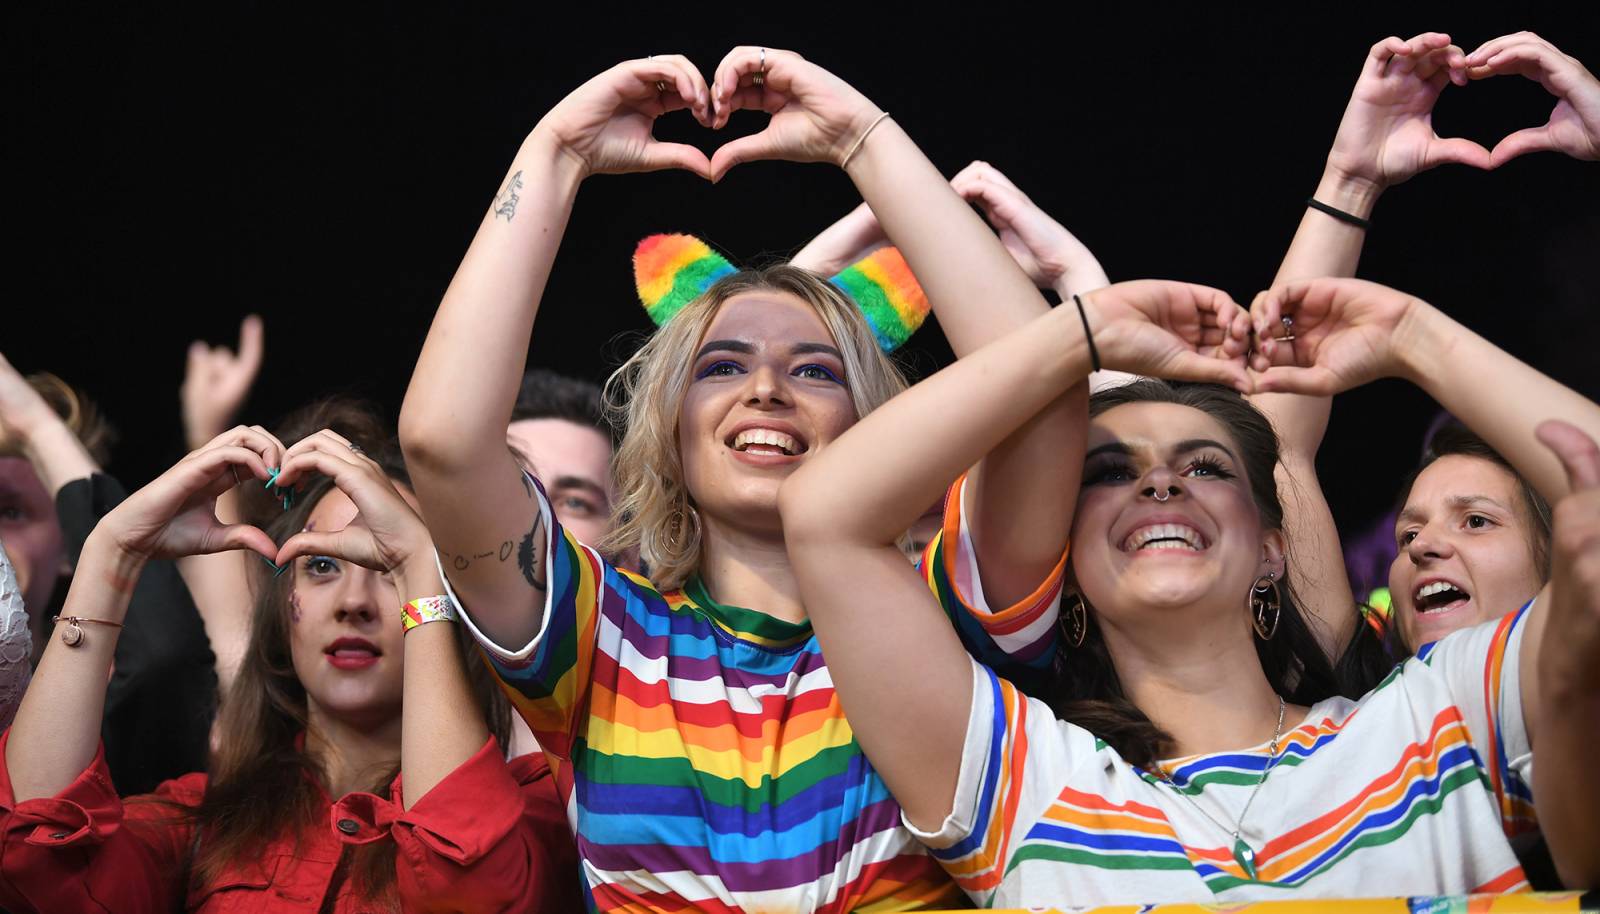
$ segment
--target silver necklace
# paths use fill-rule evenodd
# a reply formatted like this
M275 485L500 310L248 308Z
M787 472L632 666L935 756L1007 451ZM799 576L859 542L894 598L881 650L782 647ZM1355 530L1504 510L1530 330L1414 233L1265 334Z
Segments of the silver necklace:
M1286 702L1280 694L1277 723L1269 748L1269 758L1236 821L1231 829L1213 817L1188 794L1178 788L1167 771L1158 764L1154 766L1161 780L1180 796L1185 799L1208 820L1222 830L1230 832L1232 839L1231 854L1250 880L1258 879L1255 863L1255 851L1241 837L1242 824L1255 798L1277 761L1279 740L1282 732Z

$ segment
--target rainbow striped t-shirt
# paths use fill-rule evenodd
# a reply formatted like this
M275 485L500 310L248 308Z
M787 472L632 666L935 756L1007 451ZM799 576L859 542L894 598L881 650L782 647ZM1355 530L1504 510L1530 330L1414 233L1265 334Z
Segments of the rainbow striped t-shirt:
M974 695L953 810L938 832L919 834L977 904L993 907L1230 902L1309 897L1448 895L1518 891L1528 886L1507 837L1536 827L1530 785L1532 760L1518 685L1518 655L1528 606L1501 619L1455 633L1419 651L1358 702L1338 697L1319 702L1280 742L1278 755L1270 759L1267 746L1161 762L1172 783L1131 765L1089 732L1065 721L981 664L973 663ZM1235 859L1231 829L1243 811L1241 836L1254 852L1255 878ZM1267 764L1274 766L1246 812L1246 804Z
M547 562L547 598L540 635L517 650L495 645L461 613L510 697L547 754L577 840L584 886L598 911L810 912L885 911L961 905L963 894L901 823L900 809L854 739L811 626L716 602L697 579L676 591L661 593L644 577L614 568L559 527L540 490L541 511L554 543ZM953 522L928 549L934 563L960 565L933 575L950 611L978 619L961 627L964 638L982 640L990 618L1003 634L1053 612L1060 588L1060 568L1023 604L991 613L983 603L961 511L958 482L945 515ZM988 658L1001 649L986 643L973 646Z

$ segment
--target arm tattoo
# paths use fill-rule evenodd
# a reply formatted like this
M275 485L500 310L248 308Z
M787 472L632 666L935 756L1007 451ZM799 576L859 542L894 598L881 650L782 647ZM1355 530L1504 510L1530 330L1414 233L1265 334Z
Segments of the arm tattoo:
M523 539L517 552L517 559L520 570L530 586L542 591L546 590L546 582L543 576L545 542L542 511L535 515L532 528Z
M510 177L501 193L494 200L494 212L497 217L504 217L508 222L513 219L520 199L518 192L523 187L522 172L520 169Z
M508 560L515 548L515 542L511 540L505 540L497 548L481 552L469 552L453 553L440 549L439 554L441 561L457 571L465 571L476 561L484 559L497 557L500 562L504 562Z

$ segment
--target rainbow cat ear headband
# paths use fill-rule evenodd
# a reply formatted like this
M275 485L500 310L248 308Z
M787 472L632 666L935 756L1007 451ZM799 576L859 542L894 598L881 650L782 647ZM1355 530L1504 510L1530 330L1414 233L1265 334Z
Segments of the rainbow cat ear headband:
M732 264L703 241L687 234L655 234L640 241L633 257L637 291L652 321L659 327L719 279L736 271ZM894 247L882 247L829 279L857 303L883 351L892 352L902 345L924 321L930 307L926 297L900 252Z

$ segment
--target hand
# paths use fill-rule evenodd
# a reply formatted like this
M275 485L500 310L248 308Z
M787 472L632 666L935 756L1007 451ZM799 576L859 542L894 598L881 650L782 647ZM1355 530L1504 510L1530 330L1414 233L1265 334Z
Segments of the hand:
M1349 278L1327 278L1293 282L1257 295L1249 313L1258 345L1250 361L1256 391L1330 396L1382 377L1399 375L1404 370L1396 353L1406 345L1403 338L1408 319L1420 310L1431 307L1415 297L1375 283ZM1295 340L1285 342L1278 339L1291 330ZM1286 316L1293 322L1287 328L1282 322Z
M1251 391L1244 361L1248 345L1249 315L1224 292L1198 285L1160 280L1140 280L1118 283L1081 295L1091 331L1104 368L1147 376L1219 383L1247 393ZM1069 301L1060 307L1075 308Z
M245 524L223 524L215 515L216 500L222 493L242 483L248 485L252 477L263 482L272 478L268 468L279 466L283 445L263 428L241 426L224 433L180 460L177 464L114 508L94 530L91 538L107 537L117 550L137 560L170 559L246 548L272 560L278 549L269 536L257 527Z
M340 558L376 571L398 573L417 560L433 561L430 535L419 516L405 500L380 465L353 447L350 441L332 430L325 429L297 442L285 455L279 486L292 486L314 472L328 477L356 506L360 514L342 530L301 532L289 538L276 553L275 563L281 566L301 555L322 554Z
M238 355L223 346L213 348L198 340L189 346L186 374L180 390L183 421L188 447L197 449L218 435L233 421L248 395L261 366L263 354L263 324L260 316L250 315L242 321Z
M577 159L585 174L642 172L678 168L709 178L710 162L701 151L690 145L658 142L652 135L654 121L665 113L688 108L702 125L711 126L710 102L704 78L683 55L660 55L645 59L625 61L589 80L562 100L540 122L534 133L548 136L559 149Z
M1516 131L1499 142L1491 153L1492 166L1497 167L1525 153L1547 150L1562 152L1582 160L1600 160L1600 82L1576 59L1566 55L1545 40L1528 31L1492 39L1467 56L1468 73L1473 80L1512 73L1537 81L1559 100L1545 125Z
M4 357L0 354L0 444L16 447L31 437L42 424L62 421L38 392Z
M1054 288L1063 295L1104 287L1110 283L1102 267L1089 249L1058 222L1040 208L1001 172L985 162L975 161L959 172L951 182L954 189L965 199L978 205L998 232L1003 245L1037 286Z
M772 117L762 132L730 141L712 154L711 179L718 182L732 167L742 162L777 159L798 162L830 161L838 164L881 112L866 97L839 78L791 51L754 47L739 47L728 53L717 69L713 87L716 116L713 129L723 128L733 112L740 110L762 110ZM754 85L755 76L764 70L763 86Z
M1542 670L1589 692L1600 689L1600 665L1594 661L1600 656L1600 447L1577 427L1563 421L1551 420L1539 424L1535 435L1560 459L1567 473L1571 492L1554 506L1552 532L1551 605L1543 611L1550 613L1545 630L1560 633L1558 638L1547 638L1540 655L1541 665L1563 658L1571 658L1557 669ZM1553 642L1562 646L1556 650L1549 650Z
M1403 182L1419 172L1450 161L1486 169L1492 167L1490 151L1465 138L1439 138L1432 125L1432 110L1446 84L1466 85L1466 55L1443 33L1425 33L1407 41L1390 36L1372 47L1339 126L1328 160L1328 167L1342 177L1367 183L1378 189Z

